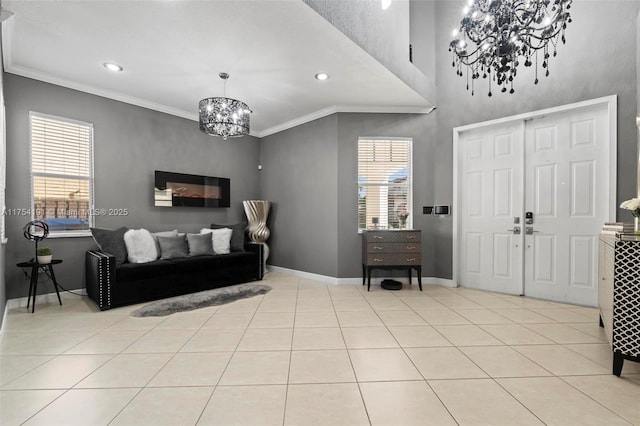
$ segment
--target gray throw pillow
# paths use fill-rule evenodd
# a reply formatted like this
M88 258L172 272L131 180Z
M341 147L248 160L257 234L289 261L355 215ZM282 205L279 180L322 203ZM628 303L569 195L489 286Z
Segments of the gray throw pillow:
M245 232L248 225L246 222L243 222L238 224L232 225L227 225L211 224L210 229L216 229L227 228L232 229L232 234L230 242L230 247L231 251L244 251L245 237Z
M187 237L189 252L189 256L210 255L214 254L213 248L212 239L210 234L193 234L189 233L185 236Z
M186 257L188 256L188 248L187 241L184 236L169 236L165 237L159 236L158 240L161 250L161 259L166 259Z
M177 228L176 230L167 231L163 231L151 233L151 234L154 239L156 245L157 253L157 258L159 258L161 254L161 249L158 241L158 237L177 236L178 234Z
M128 254L124 240L124 234L129 230L125 227L120 227L120 228L113 230L97 228L90 228L93 237L101 252L115 256L116 264L121 264L127 261Z

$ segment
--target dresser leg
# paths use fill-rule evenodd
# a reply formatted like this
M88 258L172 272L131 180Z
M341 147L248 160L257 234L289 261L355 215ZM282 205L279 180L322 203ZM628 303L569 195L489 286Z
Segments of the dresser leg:
M613 352L613 374L619 377L621 374L623 366L624 359L623 355L617 352Z
M363 263L362 266L362 270L363 276L362 283L363 287L365 285L366 275L366 267Z
M602 328L604 328L604 324L603 322L602 317L603 316L599 315L599 326Z
M417 271L419 287L419 290L422 291L421 271L421 267L417 267L416 269Z
M368 283L367 287L367 291L370 291L371 277L371 269L369 268L367 268L367 279Z

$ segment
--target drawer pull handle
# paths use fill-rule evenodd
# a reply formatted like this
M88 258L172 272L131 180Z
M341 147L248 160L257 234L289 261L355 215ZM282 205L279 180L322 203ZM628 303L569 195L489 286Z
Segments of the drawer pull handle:
M374 258L374 260L373 258L374 262L382 262L383 260L384 259L380 259Z
M384 248L380 246L374 246L373 248L376 250L381 250Z
M417 247L415 246L408 246L405 248L410 249L414 249Z
M374 235L373 238L376 239L383 239L383 237L381 236Z
M405 260L408 262L414 261L417 259L415 258L409 258Z
M409 235L408 237L407 235L407 239L413 239L417 238L413 235Z

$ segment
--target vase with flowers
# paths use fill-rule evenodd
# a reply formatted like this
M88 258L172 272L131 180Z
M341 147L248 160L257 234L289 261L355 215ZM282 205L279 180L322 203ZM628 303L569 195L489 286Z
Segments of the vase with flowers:
M620 208L627 210L629 210L634 217L634 230L636 234L640 233L639 225L640 211L640 198L632 198L621 203Z
M405 229L406 227L407 217L408 219L409 214L410 213L405 210L404 210L397 212L397 216L399 221L399 226L401 229Z

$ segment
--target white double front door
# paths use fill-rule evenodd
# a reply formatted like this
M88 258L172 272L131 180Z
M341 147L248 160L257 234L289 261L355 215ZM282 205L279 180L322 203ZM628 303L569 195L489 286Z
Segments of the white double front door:
M531 118L520 118L491 125L474 127L459 132L457 144L457 200L456 204L457 250L457 282L462 286L594 306L597 302L597 236L604 222L611 217L611 152L611 101L566 109Z

